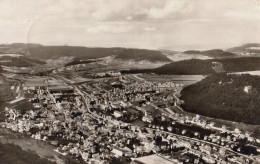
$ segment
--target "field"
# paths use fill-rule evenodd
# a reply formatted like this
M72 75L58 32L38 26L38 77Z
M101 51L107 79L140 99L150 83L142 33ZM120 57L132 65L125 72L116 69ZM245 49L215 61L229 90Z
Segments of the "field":
M213 58L206 56L205 56L198 54L191 54L177 53L178 54L167 55L167 57L173 61L189 60L190 59L200 59L202 60L213 59Z
M229 73L232 74L248 74L258 76L260 76L260 70L256 71L249 71L243 72L239 72Z
M9 82L3 79L0 79L0 122L4 121L5 115L5 114L4 110L7 104L7 102L12 100L15 99L16 94L14 90L11 90L11 86L15 84L16 83Z
M148 81L155 82L164 82L173 81L173 82L182 84L189 85L197 82L203 79L206 76L200 75L164 75L148 74L138 74L138 76Z
M86 77L82 77L74 72L70 71L71 72L67 71L61 71L63 72L59 72L55 75L59 75L59 77L63 78L61 79L67 82L65 83L69 83L73 84L77 83L81 83L85 82L90 81L90 79Z
M151 156L146 156L134 159L134 161L138 161L143 163L146 164L159 164L157 163L164 164L171 164L174 162L169 160L168 160L158 156L159 155L149 155ZM175 161L176 163L179 161Z
M0 142L0 159L1 163L16 164L16 163L23 164L33 163L42 164L54 164L54 162L49 161L46 159L44 159L37 155L32 152L25 151L23 150L18 146L11 144L1 144Z
M5 114L4 110L6 106L6 103L4 102L0 102L0 122L4 122L5 120Z
M34 77L27 78L25 79L25 83L26 85L24 86L30 86L28 87L32 86L30 87L42 86L46 86L46 83L44 81L48 79L48 77L42 77L32 76Z
M23 55L17 54L0 54L0 57L6 56L13 57L18 57Z
M0 102L4 102L9 101L13 99L14 99L15 95L15 92L11 90L11 86L15 84L15 83L10 82L3 80L5 79L0 79Z
M23 114L27 111L34 110L35 110L35 109L32 104L28 99L24 99L11 105L9 107L16 109L22 113Z
M81 72L93 73L97 73L109 71L118 71L132 69L151 69L156 68L168 63L169 62L163 62L153 63L146 61L139 61L139 62L128 60L129 61L118 60L120 59L103 58L102 61L95 62L82 65L81 64L77 65L69 66L66 67L67 70L73 70Z

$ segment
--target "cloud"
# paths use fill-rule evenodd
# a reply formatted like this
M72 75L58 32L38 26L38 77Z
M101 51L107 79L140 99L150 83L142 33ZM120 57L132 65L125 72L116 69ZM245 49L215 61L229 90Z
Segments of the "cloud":
M117 1L116 4L114 0L107 0L105 4L104 1L98 0L97 1L93 2L91 6L92 6L91 13L90 13L93 18L97 20L104 21L119 20L117 19L124 20L127 16L131 16L131 7L133 7L133 3L131 1L127 0Z
M151 18L158 19L167 17L172 14L178 12L183 12L181 11L185 4L185 1L183 0L175 0L173 1L167 1L167 3L161 8L153 7L146 11L149 18Z
M122 33L129 32L133 27L129 25L97 25L99 26L90 27L85 30L89 33L99 34L102 33Z
M134 18L131 16L127 16L126 19L128 20L132 20Z
M128 46L149 47L154 48L158 46L186 45L187 43L196 45L201 44L212 45L223 44L227 45L236 42L260 42L258 35L260 30L260 7L259 0L173 0L104 0L84 0L36 0L6 0L0 2L0 16L1 20L0 27L0 43L11 42L25 42L30 35L30 41L48 44L60 44L102 46Z
M145 27L144 30L147 31L155 31L157 29L154 27Z
M260 0L258 3L255 1L249 0L247 1L241 1L237 3L236 3L230 8L224 12L223 17L228 19L239 20L255 20L259 21L260 19Z
M254 12L248 11L239 12L235 11L227 11L224 15L227 19L238 20L260 20L260 12L259 14Z

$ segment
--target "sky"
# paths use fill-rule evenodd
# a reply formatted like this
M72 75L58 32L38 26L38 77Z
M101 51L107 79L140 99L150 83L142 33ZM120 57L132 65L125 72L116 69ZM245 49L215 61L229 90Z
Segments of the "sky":
M227 48L237 46L246 43L251 43L260 42L260 0L0 0L0 43L39 43L45 45L65 45L95 47L125 47L138 48L179 50L198 49Z

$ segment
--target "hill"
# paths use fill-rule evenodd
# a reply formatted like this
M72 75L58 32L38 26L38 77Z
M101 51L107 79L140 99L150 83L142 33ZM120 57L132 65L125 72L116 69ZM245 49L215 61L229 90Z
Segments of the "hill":
M161 53L162 52L152 50L136 49L121 49L117 56L116 54L116 59L127 60L134 60L138 62L138 61L142 61L144 60L152 62L170 62L171 60Z
M78 60L82 60L91 59L101 58L110 56L114 56L118 59L123 60L136 60L134 61L146 60L152 62L170 62L171 60L164 55L160 51L141 49L116 48L92 48L76 46L45 46L37 44L29 44L15 43L17 44L4 45L0 45L0 53L15 53L37 59L55 59L66 56L74 57Z
M214 59L232 58L238 57L236 54L229 52L224 51L220 49L214 49L205 51L194 50L190 50L182 52L174 51L161 50L162 53L170 59L175 62L184 60L199 59L203 60Z
M201 54L201 51L195 50L187 50L189 51L185 51L182 53L187 54Z
M52 162L46 159L42 158L38 155L32 152L22 150L20 147L12 144L4 144L0 143L0 163L13 164L17 163L22 164L34 163L41 164L53 164L56 162Z
M228 52L218 49L212 49L214 50L209 50L201 52L202 55L208 56L214 58L226 58L235 57L236 55L232 53Z
M234 53L224 51L220 49L213 49L211 50L204 51L192 50L182 52L185 54L190 54L190 55L194 54L206 56L216 59L225 58L237 57L236 56Z
M9 66L24 67L28 67L33 66L39 64L44 64L46 63L40 60L34 59L27 57L20 56L20 57L4 56L0 56L0 66Z
M192 59L190 60L186 60L175 62L168 64L164 65L153 70L152 71L153 73L162 74L210 74L215 72L211 69L212 65L211 61L207 60L204 60Z
M260 43L248 43L240 46L227 49L228 52L231 52L241 56L260 56Z
M260 124L260 118L259 120L260 110L260 76L253 76L246 74L242 75L238 75L216 74L213 75L209 76L197 83L189 86L185 88L181 91L181 98L184 102L183 109L190 112L200 114L206 116L228 120L232 121L241 122L252 124Z
M245 57L241 58L232 58L216 59L204 60L194 59L186 60L175 62L170 63L154 69L132 70L127 70L121 72L123 73L146 73L167 74L175 74L190 75L203 74L203 75L216 73L225 72L236 72L249 71L260 70L260 58L256 57Z
M1 56L1 53L0 55L0 66L8 66L13 67L11 66L22 67L28 67L33 66L39 64L45 64L45 62L35 59L27 57L21 56L16 57L10 56L7 55L9 54L5 54L8 56Z

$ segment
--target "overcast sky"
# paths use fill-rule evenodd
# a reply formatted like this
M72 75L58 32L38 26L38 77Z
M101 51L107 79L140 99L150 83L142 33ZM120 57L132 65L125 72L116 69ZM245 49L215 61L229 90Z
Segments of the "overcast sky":
M46 45L76 45L92 47L131 47L155 49L170 49L174 50L197 49L226 48L250 42L260 42L260 0L101 0L0 0L0 43L28 42L33 43L40 43Z

